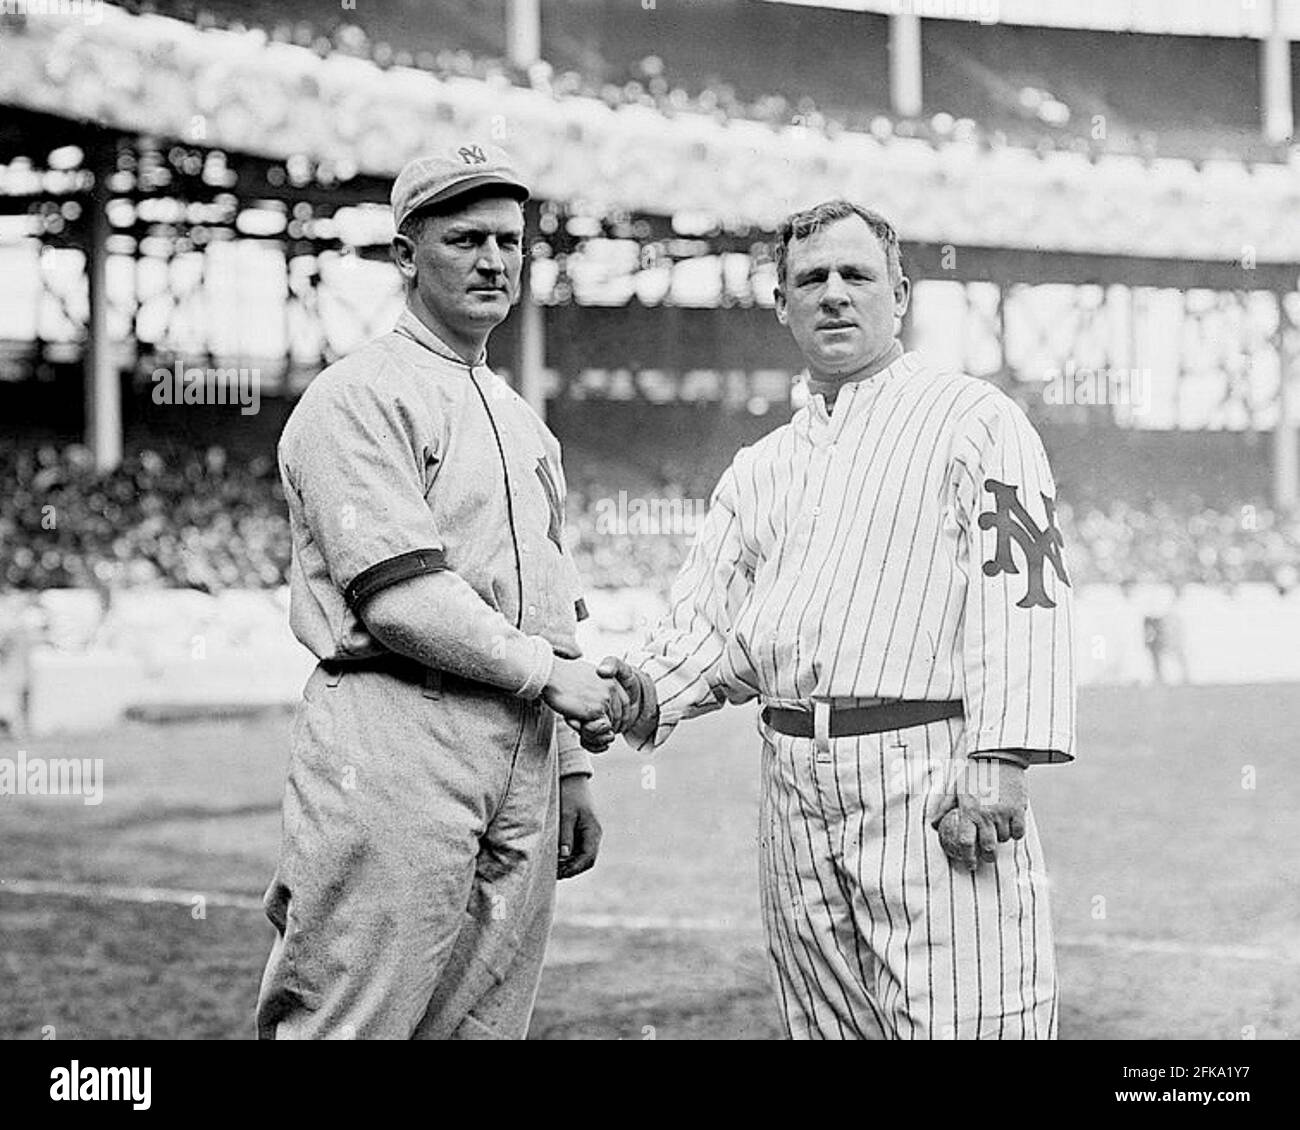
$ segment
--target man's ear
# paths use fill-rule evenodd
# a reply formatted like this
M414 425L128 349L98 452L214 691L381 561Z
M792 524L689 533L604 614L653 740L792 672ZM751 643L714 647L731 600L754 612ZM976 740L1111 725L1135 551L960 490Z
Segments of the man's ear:
M911 287L909 278L903 275L894 288L894 312L896 317L901 318L905 315L910 303Z
M394 236L392 243L392 253L394 261L405 282L409 284L414 282L416 276L415 257L415 245L409 237L399 234Z
M775 307L775 312L778 322L783 326L788 324L788 311L785 292L781 286L776 286L773 291Z

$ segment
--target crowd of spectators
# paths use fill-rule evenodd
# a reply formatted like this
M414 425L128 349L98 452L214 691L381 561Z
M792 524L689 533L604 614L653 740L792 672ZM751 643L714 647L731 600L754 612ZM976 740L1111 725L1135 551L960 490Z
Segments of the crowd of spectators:
M235 460L219 448L170 460L149 449L133 453L116 472L99 475L85 447L0 450L0 471L9 487L0 501L0 589L181 587L211 592L242 588L274 588L286 583L291 541L283 495L272 459ZM1285 515L1258 503L1217 511L1190 498L1180 505L1162 501L1141 507L1117 500L1104 507L1061 505L1058 512L1072 582L1127 585L1161 582L1229 587L1248 582L1269 582L1285 593L1300 583L1300 515ZM611 460L569 458L568 537L585 583L594 588L640 587L664 592L687 552L708 498L712 475L697 475L685 466L634 467Z
M910 118L884 112L880 107L822 106L810 95L777 90L746 98L733 84L715 76L705 83L674 74L659 55L647 55L625 70L620 81L609 81L611 68L596 59L589 68L557 67L543 60L523 67L501 57L453 47L423 48L375 37L368 28L341 15L321 20L296 18L267 7L233 11L228 6L193 0L121 0L118 5L136 14L162 14L187 20L201 29L220 28L257 34L272 43L292 44L324 56L339 55L371 61L382 69L397 66L427 71L442 80L465 79L528 88L558 99L579 98L599 100L611 108L645 107L671 118L683 114L708 117L722 124L734 120L758 122L779 130L796 125L832 138L846 131L868 132L883 142L893 137L922 139L936 146L955 141L1099 155L1113 148L1111 140L1081 128L1062 129L1071 116L1069 109L1049 93L1030 86L1019 92L1021 115L994 124L943 111ZM1142 135L1142 150L1150 156L1157 152L1157 137L1148 131Z
M1062 503L1060 518L1069 563L1076 583L1109 583L1125 585L1148 583L1197 584L1230 588L1246 582L1269 582L1285 593L1300 583L1300 515L1284 515L1258 503L1243 504L1231 510L1215 510L1190 499L1183 507L1159 501L1142 508L1118 500L1105 507L1074 510Z
M19 449L0 448L0 475L8 486L0 503L0 589L88 588L101 590L155 585L191 588L207 592L244 587L276 587L284 582L290 557L290 543L285 506L273 460L261 457L245 464L228 458L221 447L171 460L147 449L131 455L111 474L97 474L90 452L84 447Z

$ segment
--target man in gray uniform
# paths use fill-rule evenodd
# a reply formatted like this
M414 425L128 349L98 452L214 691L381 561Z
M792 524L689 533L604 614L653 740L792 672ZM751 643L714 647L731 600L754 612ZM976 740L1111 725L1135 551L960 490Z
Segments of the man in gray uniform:
M564 484L558 443L531 408L485 365L485 342L519 293L526 188L497 148L470 142L410 163L394 183L395 255L409 298L395 329L323 371L302 396L283 432L278 451L292 527L291 626L319 659L296 720L285 796L281 859L264 904L278 933L261 986L256 1023L263 1038L523 1038L532 1008L551 920L557 866L562 879L593 865L600 834L588 791L589 760L560 716L590 725L626 706L621 689L578 658L579 581L562 536Z

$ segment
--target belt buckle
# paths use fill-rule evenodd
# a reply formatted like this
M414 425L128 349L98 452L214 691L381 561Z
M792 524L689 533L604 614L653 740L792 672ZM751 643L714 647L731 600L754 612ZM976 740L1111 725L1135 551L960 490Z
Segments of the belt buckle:
M828 763L832 761L830 746L830 726L832 711L831 702L826 699L813 699L812 704L813 730L814 747L816 752L816 761L823 763Z

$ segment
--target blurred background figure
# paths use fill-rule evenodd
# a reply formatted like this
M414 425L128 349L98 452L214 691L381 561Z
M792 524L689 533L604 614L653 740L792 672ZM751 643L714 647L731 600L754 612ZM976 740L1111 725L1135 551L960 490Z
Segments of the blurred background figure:
M1161 612L1147 614L1143 619L1144 641L1151 659L1151 673L1156 684L1187 683L1192 681L1188 669L1182 615L1179 608L1179 594L1176 589L1172 602Z

